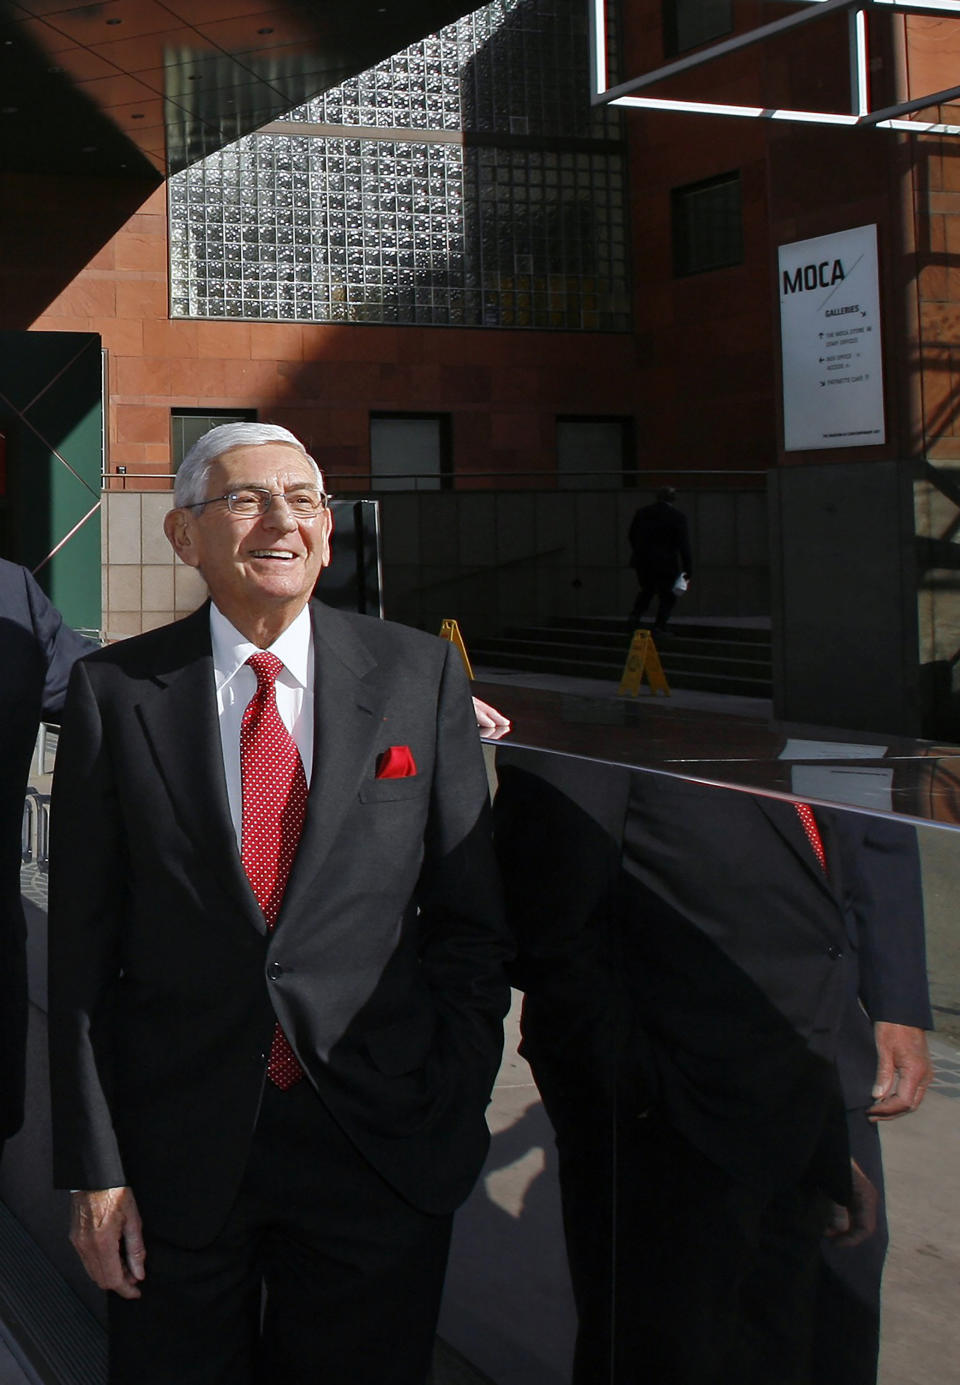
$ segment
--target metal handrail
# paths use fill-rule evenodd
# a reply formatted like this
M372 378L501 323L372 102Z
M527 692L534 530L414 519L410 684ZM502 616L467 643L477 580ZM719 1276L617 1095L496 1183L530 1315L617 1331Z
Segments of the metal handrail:
M38 775L46 775L47 730L47 723L41 722L38 732L36 744L36 767Z
M37 833L36 865L38 870L47 874L49 867L50 794L39 794Z
M489 572L490 567L475 566L461 569L454 575L423 583L419 590L424 593L436 591L443 587L458 584ZM558 545L548 549L539 550L497 563L497 571L502 573L508 569L514 568L562 553L566 550L566 545Z
M37 810L34 801L39 796L36 791L29 787L26 791L23 808L21 831L21 864L29 864L33 859L36 830L35 823Z
M48 774L47 763L47 756L51 734L54 738L59 734L60 726L56 723L41 722L39 727L36 745L36 773L41 776ZM88 629L77 632L97 640L101 646L107 642L105 632ZM56 747L54 744L54 755Z
M48 870L49 856L49 815L50 795L41 793L29 785L25 794L21 834L21 864L35 863L37 869L45 874Z

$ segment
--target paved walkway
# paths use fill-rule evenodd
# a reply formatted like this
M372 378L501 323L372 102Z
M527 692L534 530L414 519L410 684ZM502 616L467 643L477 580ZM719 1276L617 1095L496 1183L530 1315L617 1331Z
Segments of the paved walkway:
M885 1278L880 1385L960 1385L960 1077L960 1050L935 1038L931 1046L940 1078L917 1113L885 1126L883 1136L891 1243Z

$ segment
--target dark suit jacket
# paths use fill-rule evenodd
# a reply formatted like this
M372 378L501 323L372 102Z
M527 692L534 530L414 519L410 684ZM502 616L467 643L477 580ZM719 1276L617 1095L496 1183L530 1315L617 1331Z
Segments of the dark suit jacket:
M255 1124L272 1029L277 1015L315 1089L366 1159L406 1198L426 1211L448 1212L468 1194L488 1145L484 1113L501 1051L507 944L489 832L487 783L460 657L450 645L413 630L313 604L316 691L314 764L305 825L275 931L269 935L243 870L229 815L218 729L207 607L185 620L104 650L77 670L65 711L53 797L50 911L50 1022L56 1182L76 1188L132 1185L148 1229L185 1245L200 1245L215 1236L234 1198ZM390 745L409 745L418 770L415 777L376 780L376 758Z
M20 833L26 784L40 720L59 721L73 661L97 647L66 626L26 568L0 559L0 763L4 769L0 778L0 1141L15 1133L22 1123L27 1003L24 918L20 895Z
M816 809L816 816L831 821L843 866L844 916L854 966L848 969L848 999L837 1040L836 1059L847 1106L851 1110L870 1105L877 1058L871 1023L882 1020L928 1030L933 1028L926 968L922 880L915 829L904 824L859 813Z
M637 510L631 522L627 536L631 547L631 564L637 571L653 575L672 576L682 572L692 575L692 555L686 516L677 508L667 501L658 501Z
M872 1043L869 1020L856 1002L863 970L854 942L872 959L891 949L910 959L903 987L921 994L873 1017L924 1023L922 917L915 891L915 844L897 884L896 851L886 858L887 897L872 899L862 863L888 826L840 823L848 814L817 812L831 875L824 877L792 804L566 757L500 751L495 822L510 918L521 942L515 980L525 989L524 1046L561 1139L578 1131L604 1091L622 1119L632 1119L653 1102L692 1144L738 1179L769 1184L811 1176L836 1198L846 1195L847 1165L844 1108L837 1068L841 1038L866 1051ZM899 983L886 967L887 1005Z

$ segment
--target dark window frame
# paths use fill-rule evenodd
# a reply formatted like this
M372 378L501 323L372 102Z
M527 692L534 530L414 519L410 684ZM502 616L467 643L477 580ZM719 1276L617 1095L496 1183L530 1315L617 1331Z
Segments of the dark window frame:
M713 177L671 189L671 230L674 278L680 278L743 265L745 258L745 250L743 228L742 183L740 170L730 170ZM730 238L729 249L712 256L697 253L692 233L695 228L693 215L697 199L713 190L735 186L737 191L736 206L736 234Z
M174 427L174 420L185 418L201 418L220 419L224 422L258 422L258 413L257 409L245 408L219 409L214 408L176 407L170 409L170 471L176 474L186 452L178 457Z
M636 448L637 422L635 415L614 413L609 414L595 413L564 413L555 415L555 424L557 428L564 423L603 424L615 423L621 426L621 486L625 489L637 488L638 480L638 469ZM557 458L557 473L558 483L561 474L558 455Z
M372 436L372 425L375 420L402 421L428 420L439 422L439 491L449 491L454 489L453 444L452 415L447 411L387 410L371 410L368 419L368 436ZM371 445L369 478L372 491L378 489L378 479L373 472L373 458ZM391 487L396 490L407 489L417 492L418 488L415 484L408 487Z
M730 34L734 31L733 0L727 0L727 23L719 22L716 27L705 28L703 32L691 40L683 37L683 22L679 13L681 6L690 0L662 0L662 28L664 56L670 58L693 50ZM698 4L700 0L693 0L693 4Z

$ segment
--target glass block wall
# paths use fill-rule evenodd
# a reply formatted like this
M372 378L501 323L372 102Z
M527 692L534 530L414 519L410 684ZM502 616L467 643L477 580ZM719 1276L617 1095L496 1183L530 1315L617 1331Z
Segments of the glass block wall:
M497 0L169 180L172 316L299 321L623 330L628 327L625 166L619 113L588 103L587 8L581 0Z

